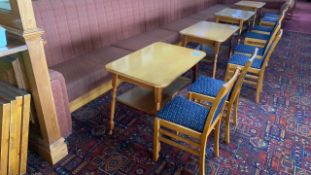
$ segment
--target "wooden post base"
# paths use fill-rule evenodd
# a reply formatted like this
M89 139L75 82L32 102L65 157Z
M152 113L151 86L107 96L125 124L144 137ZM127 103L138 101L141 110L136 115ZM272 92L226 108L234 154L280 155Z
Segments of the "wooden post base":
M66 145L65 140L62 136L59 140L58 140L51 144L50 145L46 143L41 139L36 137L30 137L29 141L29 145L30 149L39 154L40 156L51 164L55 164L68 155L67 143Z

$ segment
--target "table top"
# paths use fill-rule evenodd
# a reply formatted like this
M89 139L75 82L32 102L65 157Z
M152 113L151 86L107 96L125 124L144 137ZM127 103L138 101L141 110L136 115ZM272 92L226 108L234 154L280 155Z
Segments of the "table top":
M215 13L215 16L222 17L227 17L235 19L237 19L245 21L249 20L251 17L255 15L255 12L251 11L248 11L236 9L227 8L225 9L224 9L220 11Z
M235 4L235 5L240 6L249 7L259 9L263 7L263 5L264 7L266 3L264 2L250 1L240 1L236 3Z
M205 39L210 41L223 42L224 42L229 38L237 31L239 30L239 27L234 25L223 24L214 22L202 21L180 31L180 34L183 35L201 38L201 39Z
M0 58L3 57L14 54L28 50L27 49L27 48L26 44L22 42L15 39L8 38L8 43L6 47L0 47Z
M198 63L198 62L204 58L206 54L203 52L170 44L159 42L157 42L121 58L110 63L105 66L107 71L124 77L144 84L150 86L158 88L164 88L168 86L175 80Z

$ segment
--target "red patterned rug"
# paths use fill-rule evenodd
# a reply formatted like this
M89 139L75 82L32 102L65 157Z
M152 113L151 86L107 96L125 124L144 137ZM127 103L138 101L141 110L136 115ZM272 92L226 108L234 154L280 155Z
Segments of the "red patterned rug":
M206 174L296 174L311 174L311 65L311 35L289 32L285 32L284 36L272 57L265 79L264 90L260 105L254 102L254 89L244 85L240 104L237 128L232 128L232 140L230 144L221 143L220 152L220 157L214 158L212 141L208 142ZM153 117L121 104L117 104L116 127L114 134L110 136L106 134L107 119L109 114L111 94L108 93L72 114L74 122L74 130L72 135L66 139L69 149L69 155L55 166L51 166L37 155L30 152L28 162L28 174L60 174L65 175L73 174L94 175L99 174L108 175L143 174L160 175L197 174L198 170L198 158L182 151L163 144L160 158L158 162L152 161ZM219 78L223 78L223 73L225 69L227 60L223 58L220 61L218 74ZM200 66L201 73L211 75L211 66L203 62ZM120 91L125 91L133 86L123 85Z

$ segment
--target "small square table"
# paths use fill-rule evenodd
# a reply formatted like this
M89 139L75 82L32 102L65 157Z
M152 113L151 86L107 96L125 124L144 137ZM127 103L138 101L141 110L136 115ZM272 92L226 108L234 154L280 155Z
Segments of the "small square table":
M253 25L255 25L256 20L258 12L259 12L259 10L263 8L266 4L265 2L249 1L240 1L236 3L233 5L237 6L243 10L247 10L254 11L255 13L255 15Z
M228 23L235 24L239 25L240 29L239 32L239 34L240 36L243 30L244 23L248 21L253 17L255 16L255 12L251 11L248 11L236 9L227 8L215 13L216 18L216 22L223 22Z
M214 49L214 59L213 74L214 79L216 75L217 63L219 52L220 47L222 43L226 41L233 36L233 34L239 30L238 26L205 21L201 21L187 28L180 31L180 33L182 37L182 44L185 48L188 42L195 42L197 43L210 45L215 48Z
M112 62L107 64L105 67L108 72L112 73L112 93L111 112L109 126L111 135L114 128L115 105L117 100L122 103L150 114L155 114L163 106L164 102L169 100L178 93L177 92L187 85L191 83L191 79L186 78L181 76L190 69L194 67L207 55L204 52L165 43L157 42ZM138 86L117 97L117 87L122 82L127 82Z

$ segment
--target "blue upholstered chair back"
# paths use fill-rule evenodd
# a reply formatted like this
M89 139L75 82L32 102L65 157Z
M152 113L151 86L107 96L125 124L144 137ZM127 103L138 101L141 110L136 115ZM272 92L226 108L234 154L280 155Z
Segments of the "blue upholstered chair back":
M213 101L212 106L209 113L207 117L207 120L205 124L204 130L205 130L211 126L217 118L217 117L222 116L219 114L221 114L224 108L224 105L232 89L234 84L237 80L237 78L239 74L241 69L239 68L237 68L233 76L229 81L225 83L217 95L214 102Z
M240 93L241 88L243 84L245 77L257 56L259 50L260 49L256 48L252 56L242 69L240 74L232 89L232 91L229 96L230 99L229 100L230 102L234 102L236 98L237 98Z

